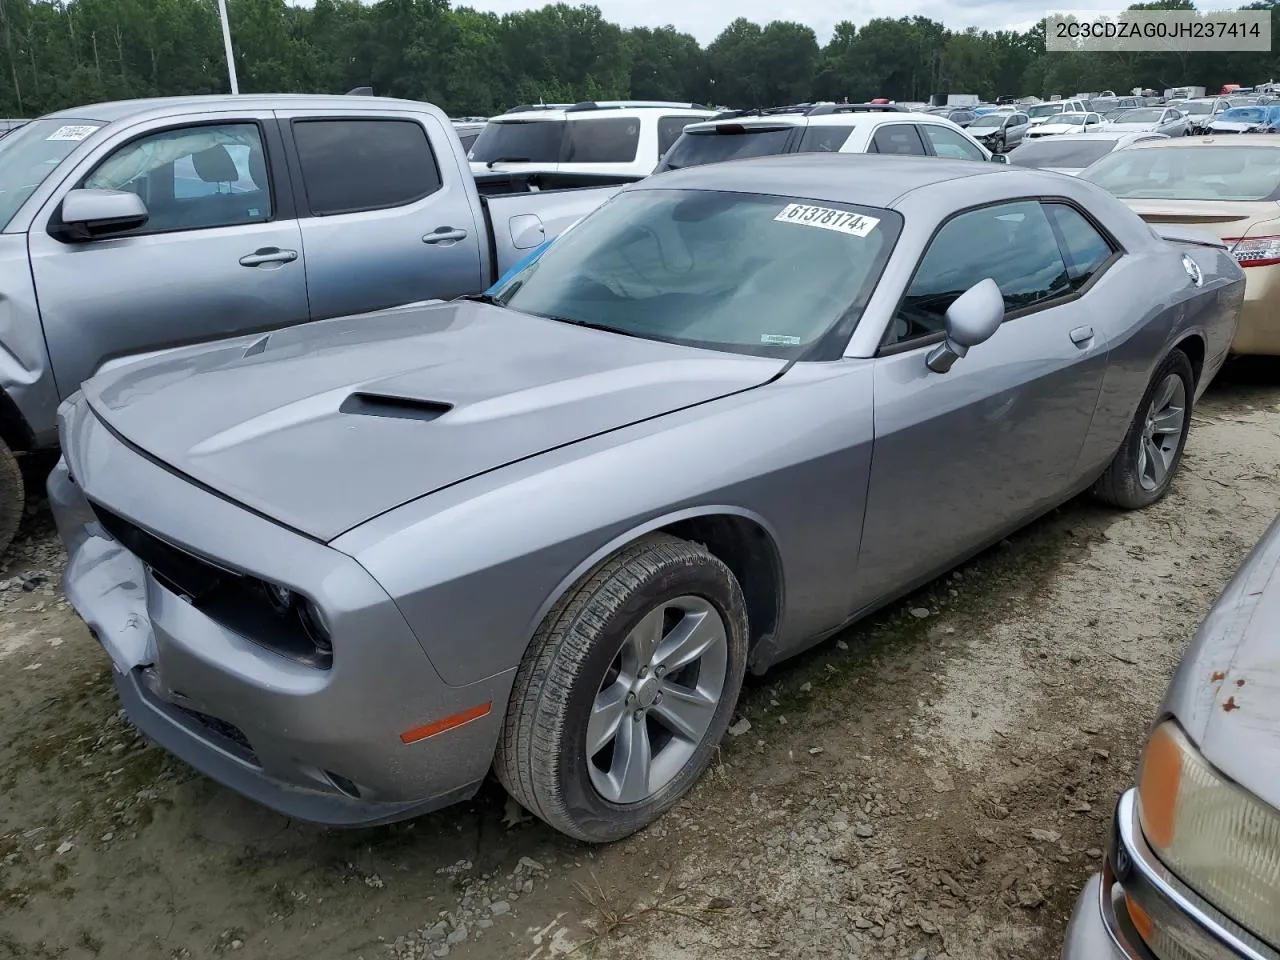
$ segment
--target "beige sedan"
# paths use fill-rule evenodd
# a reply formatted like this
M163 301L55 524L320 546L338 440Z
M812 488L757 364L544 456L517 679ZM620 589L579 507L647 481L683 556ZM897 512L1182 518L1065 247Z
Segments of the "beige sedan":
M1149 223L1187 225L1218 235L1228 243L1236 260L1246 269L1246 301L1231 351L1236 354L1280 355L1280 135L1244 134L1167 139L1140 143L1105 156L1079 174L1113 193Z

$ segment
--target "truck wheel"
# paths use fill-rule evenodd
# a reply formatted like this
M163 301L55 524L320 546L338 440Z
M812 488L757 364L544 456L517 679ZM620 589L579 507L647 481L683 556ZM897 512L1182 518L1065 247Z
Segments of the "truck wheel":
M649 825L679 800L700 778L729 724L745 674L748 628L745 600L737 580L724 564L699 545L657 533L628 545L598 567L556 604L538 630L518 670L495 757L494 770L505 788L521 805L561 832L580 840L599 843L620 839Z
M1190 427L1194 389L1194 374L1187 354L1175 349L1158 366L1138 408L1137 413L1113 461L1092 489L1094 496L1109 504L1126 509L1135 509L1150 505L1166 494L1178 467Z
M22 473L16 457L6 444L0 441L0 556L7 550L17 531L22 518L25 505L25 487Z

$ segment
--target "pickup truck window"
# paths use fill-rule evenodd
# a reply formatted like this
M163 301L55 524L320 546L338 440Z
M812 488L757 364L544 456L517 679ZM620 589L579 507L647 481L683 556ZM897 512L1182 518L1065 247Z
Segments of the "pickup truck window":
M397 207L413 203L441 189L442 183L436 161L424 128L416 121L396 119L305 119L292 121L292 129L301 167L308 206L313 216L326 216Z
M629 163L635 160L637 154L641 121L637 118L621 118L613 118L576 120L566 123L566 137L562 159L566 163Z
M82 182L86 188L130 191L137 194L148 207L148 222L131 233L137 235L228 226L267 221L272 216L272 199L261 135L256 122L181 127L150 134L126 143L103 160Z
M625 335L757 356L796 357L829 337L846 339L875 285L901 228L902 218L892 211L830 202L816 205L802 198L700 190L645 189L624 191L565 233L497 290L494 301L515 310L562 322L588 326Z
M4 229L26 200L67 155L100 126L97 122L71 121L63 119L43 119L30 122L4 137L0 163L0 229Z

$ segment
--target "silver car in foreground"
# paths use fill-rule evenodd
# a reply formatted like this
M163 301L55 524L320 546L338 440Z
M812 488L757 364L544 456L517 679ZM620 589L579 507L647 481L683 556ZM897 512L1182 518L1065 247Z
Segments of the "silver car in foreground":
M1201 625L1166 694L1140 763L1137 786L1120 798L1104 873L1089 880L1078 901L1064 945L1063 960L1272 960L1280 955L1280 705L1277 693L1276 635L1280 620L1280 523L1277 519L1256 546Z
M1244 274L1215 238L1175 246L1094 184L1035 171L932 158L801 154L693 167L649 178L624 190L484 297L388 310L190 348L99 374L59 410L64 457L48 486L67 551L66 594L108 651L125 710L139 728L210 776L294 817L365 825L405 817L472 795L491 769L520 803L566 834L588 841L615 840L652 822L698 780L730 722L744 676L798 653L1085 489L1129 509L1152 503L1170 488L1199 394L1224 360L1242 299Z

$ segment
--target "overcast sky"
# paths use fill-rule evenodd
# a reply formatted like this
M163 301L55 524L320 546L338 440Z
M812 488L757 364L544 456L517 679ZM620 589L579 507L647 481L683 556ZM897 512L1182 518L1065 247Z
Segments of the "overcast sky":
M694 36L703 46L711 42L732 19L742 16L761 24L774 20L796 20L812 27L823 45L830 37L835 23L848 19L859 25L874 17L925 16L958 30L972 25L984 29L1025 29L1046 15L1047 4L1030 0L908 0L904 3L891 0L588 0L598 6L606 18L625 27L671 25ZM547 0L454 0L453 5L503 13L544 6ZM1071 9L1122 9L1128 2L1096 2L1092 0L1073 0L1065 6ZM565 0L574 4L581 0Z

